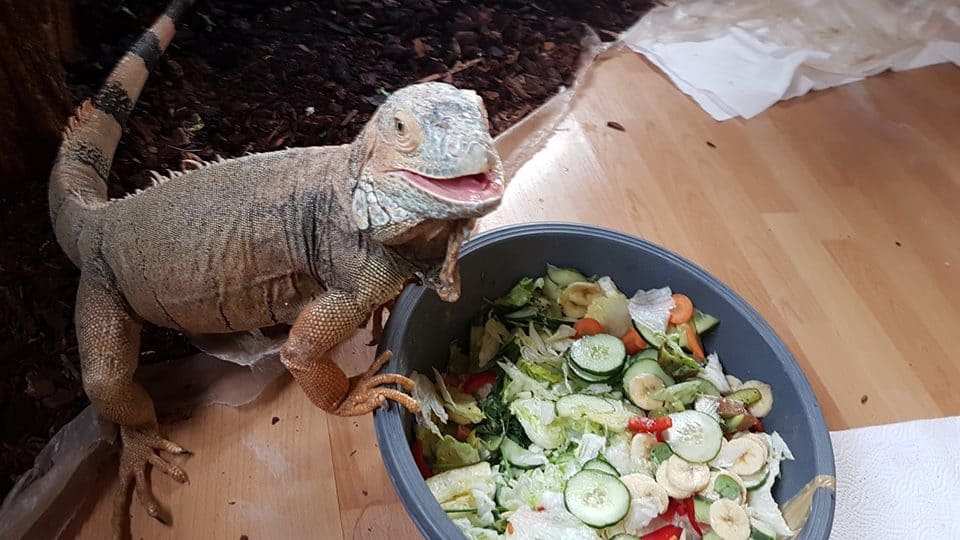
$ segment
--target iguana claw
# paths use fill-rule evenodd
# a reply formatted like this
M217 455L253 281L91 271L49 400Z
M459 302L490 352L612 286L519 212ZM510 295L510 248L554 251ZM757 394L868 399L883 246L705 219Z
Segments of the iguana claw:
M349 392L333 413L340 416L354 416L367 414L383 404L389 399L397 402L412 413L420 412L419 404L410 396L392 388L383 388L382 385L396 384L408 391L412 391L415 386L415 382L408 378L398 374L386 374L376 375L380 368L392 358L391 351L385 351L379 355L370 367L361 375L352 379Z
M156 428L141 430L126 426L120 426L122 445L119 476L120 482L114 501L113 518L113 535L115 540L125 538L124 518L128 516L128 511L130 500L130 486L132 482L138 497L148 514L162 523L169 524L147 483L146 464L150 464L180 483L189 483L187 474L178 466L168 462L156 454L156 450L179 454L191 454L186 449L160 436Z

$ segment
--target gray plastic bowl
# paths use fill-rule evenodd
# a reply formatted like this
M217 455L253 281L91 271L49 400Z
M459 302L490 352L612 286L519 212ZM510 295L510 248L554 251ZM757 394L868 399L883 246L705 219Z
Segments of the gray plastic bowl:
M435 293L418 286L406 289L398 300L386 326L380 349L393 351L394 356L383 372L407 374L413 371L430 374L432 366L443 372L453 338L466 342L468 322L486 299L504 294L520 277L543 274L546 263L579 268L588 274L609 275L625 293L667 285L690 296L701 310L719 317L721 326L704 338L706 348L717 351L727 371L742 380L759 379L773 387L774 408L764 422L765 429L779 432L795 455L796 461L785 461L773 494L782 505L817 475L835 476L833 451L820 406L808 382L788 349L767 323L741 297L699 267L662 248L625 234L591 226L557 223L536 223L491 230L475 237L465 244L461 258L462 298L456 303L444 303ZM461 533L446 516L421 477L409 449L414 418L392 402L389 407L375 412L375 429L386 470L405 508L422 535L431 540L462 538ZM835 493L821 489L815 494L812 511L799 538L807 540L828 540L833 520Z

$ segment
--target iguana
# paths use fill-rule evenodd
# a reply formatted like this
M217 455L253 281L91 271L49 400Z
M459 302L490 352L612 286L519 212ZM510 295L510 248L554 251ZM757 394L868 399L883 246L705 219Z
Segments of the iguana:
M374 309L394 299L410 280L423 280L448 302L459 298L458 250L473 221L499 207L505 187L501 159L494 147L485 108L478 94L442 83L415 84L396 91L383 102L352 143L336 146L295 148L216 161L158 179L156 185L121 199L109 200L105 181L126 120L153 66L172 40L176 21L193 0L175 0L118 62L96 95L82 103L69 120L49 182L49 211L59 244L81 273L76 301L75 321L84 391L103 418L119 425L121 443L120 484L114 500L113 535L121 537L132 485L150 517L165 520L145 478L147 463L183 483L187 474L157 452L188 453L161 435L150 395L133 379L138 363L141 326L146 322L192 334L237 332L292 322L279 358L314 405L332 414L346 416L368 414L389 399L416 413L419 404L391 384L410 392L415 383L399 374L376 374L391 355L381 354L364 374L350 379L325 353L364 323Z

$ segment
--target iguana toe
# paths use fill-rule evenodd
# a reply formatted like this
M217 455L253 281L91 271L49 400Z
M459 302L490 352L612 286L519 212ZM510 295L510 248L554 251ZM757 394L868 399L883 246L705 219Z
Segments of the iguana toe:
M394 389L376 386L367 388L361 383L355 387L333 413L340 416L355 416L367 414L383 404L389 399L395 401L412 413L420 412L420 405L410 396Z
M167 525L169 520L163 514L159 504L153 495L147 477L146 467L148 463L180 483L189 483L188 476L182 468L163 459L155 451L163 451L180 454L190 454L184 448L160 436L155 429L141 430L126 426L121 426L122 451L120 461L120 484L114 499L113 533L115 539L124 538L127 529L124 525L130 502L130 488L132 484L139 500L148 515Z

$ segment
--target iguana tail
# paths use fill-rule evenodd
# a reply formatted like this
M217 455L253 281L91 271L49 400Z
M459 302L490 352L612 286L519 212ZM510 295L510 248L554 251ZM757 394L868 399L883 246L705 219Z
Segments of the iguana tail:
M150 72L175 35L175 23L194 0L172 0L165 11L125 54L115 67L97 94L80 105L69 120L51 174L48 193L50 213L58 242L75 265L82 264L78 243L85 224L91 218L92 210L109 204L106 181L127 117L137 100Z

